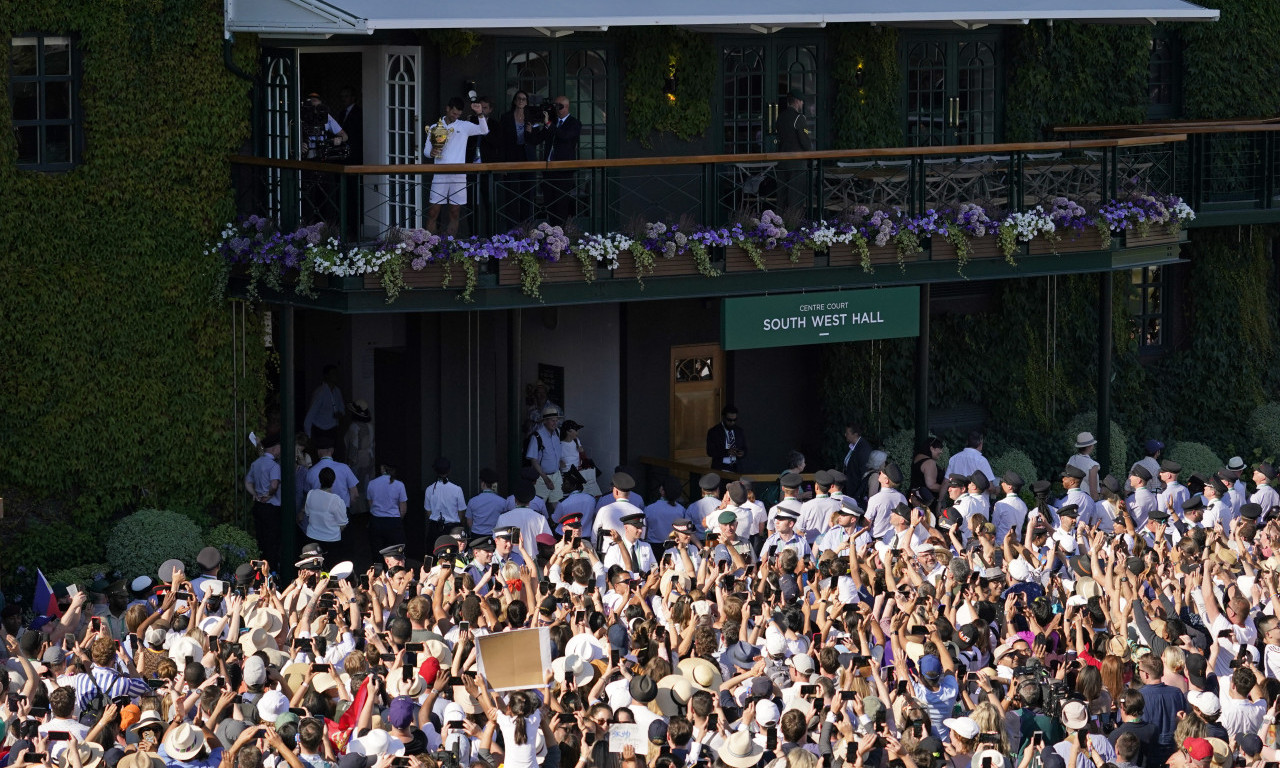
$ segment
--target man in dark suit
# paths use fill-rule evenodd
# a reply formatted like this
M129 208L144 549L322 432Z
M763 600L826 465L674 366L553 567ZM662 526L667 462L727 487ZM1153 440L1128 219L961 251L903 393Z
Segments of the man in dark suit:
M865 496L861 503L865 503L866 483L859 483L866 470L866 465L870 457L872 449L868 441L862 438L862 426L856 422L846 424L844 435L848 448L842 460L841 471L849 478L852 485L852 495L856 500L859 495Z
M547 148L546 159L551 162L574 160L578 159L578 145L582 128L580 121L570 114L568 97L560 96L554 100L556 116L548 116L541 130L542 134L541 141ZM544 199L547 207L548 217L552 224L564 225L574 217L576 205L573 195L574 171L549 171L544 172Z
M722 420L708 431L706 441L706 451L711 460L711 471L727 470L733 472L741 472L741 462L747 451L747 445L742 427L737 426L738 414L736 407L729 405L722 408Z
M350 152L346 164L359 165L364 163L363 146L363 116L355 90L350 87L343 87L340 92L340 105L336 118L347 134ZM359 195L360 177L355 175L343 175L342 180L346 194L345 206L347 227L345 235L354 239L359 239L359 220L360 206Z

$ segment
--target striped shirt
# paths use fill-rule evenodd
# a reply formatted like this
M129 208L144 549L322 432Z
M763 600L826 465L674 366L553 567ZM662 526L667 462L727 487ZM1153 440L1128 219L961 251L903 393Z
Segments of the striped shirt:
M128 677L113 669L109 669L95 664L89 673L81 673L74 676L73 681L79 706L83 709L99 690L110 699L121 696L139 697L148 693L151 690L143 678Z

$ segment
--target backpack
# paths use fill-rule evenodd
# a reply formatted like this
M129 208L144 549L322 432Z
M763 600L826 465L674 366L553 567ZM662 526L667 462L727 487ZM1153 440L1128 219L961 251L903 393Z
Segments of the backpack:
M87 673L95 690L94 694L82 701L79 722L87 727L92 727L98 723L106 709L110 705L111 700L98 684L91 670Z

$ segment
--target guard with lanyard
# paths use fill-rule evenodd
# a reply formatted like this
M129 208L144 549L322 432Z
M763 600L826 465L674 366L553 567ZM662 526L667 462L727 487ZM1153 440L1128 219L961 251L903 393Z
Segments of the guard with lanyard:
M433 544L439 536L444 535L449 527L462 522L461 515L467 508L466 500L461 488L450 481L448 475L451 469L451 462L445 457L438 457L433 464L433 468L437 475L436 481L428 486L424 494L424 509L428 517L426 529L426 542Z

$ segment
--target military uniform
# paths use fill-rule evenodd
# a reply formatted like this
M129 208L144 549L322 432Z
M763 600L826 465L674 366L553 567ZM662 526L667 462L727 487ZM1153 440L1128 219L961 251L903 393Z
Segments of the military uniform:
M779 211L783 212L806 205L807 200L806 190L809 186L805 160L787 160L779 163L778 168ZM779 152L807 152L813 149L811 136L803 110L803 104L798 111L789 105L780 111L775 126ZM799 94L792 93L792 98L801 98Z

